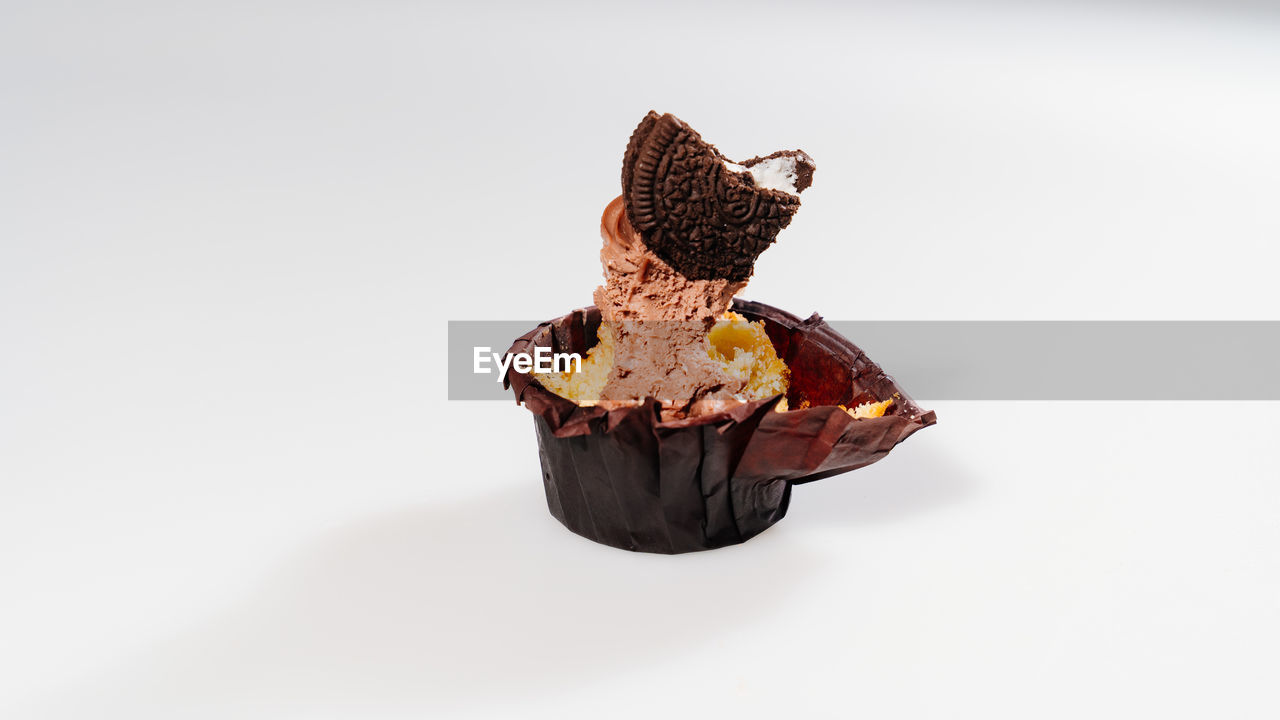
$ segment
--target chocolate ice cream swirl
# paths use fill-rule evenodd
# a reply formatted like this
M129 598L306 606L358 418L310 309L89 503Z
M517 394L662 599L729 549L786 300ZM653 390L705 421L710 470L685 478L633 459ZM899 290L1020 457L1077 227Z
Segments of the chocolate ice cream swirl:
M615 360L599 402L604 407L628 406L646 397L654 397L661 403L664 420L719 411L739 402L746 380L731 376L709 356L707 334L718 317L727 311L734 296L747 282L722 279L691 280L672 268L648 248L628 221L621 196L608 205L602 217L601 233L604 243L600 253L606 281L593 295L604 320L615 329Z
M747 281L731 281L726 279L692 280L679 273L645 246L643 239L629 223L621 195L606 206L601 221L601 235L604 242L600 255L607 283L595 290L594 299L604 319L611 322L627 320L704 321L707 329L729 308L734 295L747 285Z

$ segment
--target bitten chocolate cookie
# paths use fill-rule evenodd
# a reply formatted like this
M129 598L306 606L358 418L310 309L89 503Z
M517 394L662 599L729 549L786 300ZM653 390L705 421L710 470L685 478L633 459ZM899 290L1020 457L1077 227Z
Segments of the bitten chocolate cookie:
M738 282L750 278L755 260L788 224L800 205L798 194L811 185L815 167L811 158L801 151L780 151L737 164L726 159L717 149L675 116L650 111L633 132L624 155L622 177L623 197L628 219L654 253L691 280L723 278Z

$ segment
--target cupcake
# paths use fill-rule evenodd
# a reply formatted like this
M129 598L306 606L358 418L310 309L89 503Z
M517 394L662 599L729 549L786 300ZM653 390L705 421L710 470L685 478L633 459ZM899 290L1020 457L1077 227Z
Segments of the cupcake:
M604 284L595 290L593 305L540 325L514 342L508 354L574 353L582 360L567 370L548 372L509 370L503 380L534 417L548 508L569 530L601 543L634 551L680 553L740 544L784 517L793 485L852 470L876 461L917 430L935 423L935 414L922 410L864 353L815 315L804 320L767 305L735 299L752 275L755 261L799 210L801 193L811 185L816 165L804 151L782 151L735 163L676 117L650 112L634 131L623 156L622 195L607 205L602 218Z

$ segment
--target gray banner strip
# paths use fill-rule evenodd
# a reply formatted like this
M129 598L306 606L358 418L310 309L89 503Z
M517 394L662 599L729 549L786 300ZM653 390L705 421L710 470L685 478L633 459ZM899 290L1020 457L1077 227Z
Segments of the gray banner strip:
M833 328L853 341L918 400L1280 400L1280 321L829 321ZM538 322L504 321L449 321L449 400L512 399L502 388L490 359L491 374L474 373L474 348L484 346L501 355L514 339L536 326Z

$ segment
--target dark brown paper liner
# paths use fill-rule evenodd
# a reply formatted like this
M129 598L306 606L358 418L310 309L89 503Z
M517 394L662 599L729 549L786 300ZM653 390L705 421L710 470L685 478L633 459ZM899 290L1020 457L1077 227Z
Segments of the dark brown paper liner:
M603 544L636 551L678 554L740 543L762 532L786 515L791 486L859 468L878 460L914 432L937 421L932 411L923 411L867 355L815 315L805 321L765 304L735 300L733 309L752 320L762 320L775 347L792 372L787 401L794 410L775 412L780 396L745 404L725 412L662 423L657 403L652 398L637 406L607 411L599 407L582 407L541 387L530 375L509 370L503 382L534 415L549 511L572 531ZM600 317L597 308L589 307L542 324L514 342L508 353L531 353L536 346L583 354L594 344ZM838 406L894 399L884 417L854 419Z

